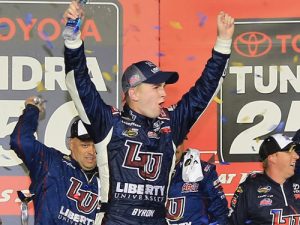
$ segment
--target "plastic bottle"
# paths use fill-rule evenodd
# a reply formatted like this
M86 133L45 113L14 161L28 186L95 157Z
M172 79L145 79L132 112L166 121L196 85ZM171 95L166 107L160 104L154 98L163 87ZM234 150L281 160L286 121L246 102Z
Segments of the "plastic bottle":
M62 34L63 38L66 40L75 40L77 38L78 32L80 29L82 20L80 19L82 18L76 18L75 20L73 19L68 19L67 23L66 24L65 28ZM88 0L79 0L79 4L83 5L82 6L87 3Z

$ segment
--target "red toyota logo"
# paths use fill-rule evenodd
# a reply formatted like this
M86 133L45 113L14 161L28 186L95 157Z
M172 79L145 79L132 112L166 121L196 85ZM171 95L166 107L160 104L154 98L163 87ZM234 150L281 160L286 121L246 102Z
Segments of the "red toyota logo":
M245 32L247 33L243 33L236 38L234 42L234 47L237 53L243 56L248 57L259 57L264 55L268 53L270 50L272 46L272 41L270 37L263 33L259 32Z

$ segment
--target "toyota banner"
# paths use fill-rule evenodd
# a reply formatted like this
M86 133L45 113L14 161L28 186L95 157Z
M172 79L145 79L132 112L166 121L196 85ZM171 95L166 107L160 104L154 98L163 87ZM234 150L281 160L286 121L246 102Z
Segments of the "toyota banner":
M300 35L299 30L300 20L294 19L282 20L276 19L269 19L267 20L240 20L236 21L235 35L233 42L232 54L228 70L228 74L223 84L220 94L222 101L219 108L219 153L220 161L227 162L254 162L259 160L258 156L259 148L264 138L275 133L284 133L292 136L294 132L300 128L300 103L299 99L300 85L300 70L298 54L300 53Z

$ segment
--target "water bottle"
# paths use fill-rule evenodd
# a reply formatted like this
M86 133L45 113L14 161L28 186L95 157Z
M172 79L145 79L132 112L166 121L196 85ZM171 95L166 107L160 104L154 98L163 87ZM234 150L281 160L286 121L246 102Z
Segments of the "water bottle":
M68 19L67 23L66 24L65 28L62 34L63 38L66 40L75 40L77 38L78 32L80 29L82 21L81 18L76 18L75 20L73 19ZM87 3L88 0L79 0L79 4L83 5L82 6Z

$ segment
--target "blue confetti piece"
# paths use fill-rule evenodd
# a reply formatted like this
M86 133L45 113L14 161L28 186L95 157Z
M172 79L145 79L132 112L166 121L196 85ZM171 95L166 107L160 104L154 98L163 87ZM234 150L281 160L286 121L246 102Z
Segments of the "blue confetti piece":
M159 52L156 54L158 57L162 57L166 55L165 54L161 52Z
M53 44L49 39L48 33L47 32L43 32L43 37L46 42L48 48L53 49L54 49L54 45Z
M160 30L160 26L158 24L157 26L153 26L153 29L156 30Z
M221 121L222 119L222 123L227 123L228 121L228 119L224 116L222 116Z
M0 29L4 29L8 28L8 25L6 24L0 24Z
M284 131L285 123L284 121L281 121L277 127L275 131L278 133L280 133Z
M245 224L249 224L252 223L252 220L249 220L245 221Z
M187 56L186 60L187 59L189 61L193 61L197 58L196 57L191 55L192 56Z
M197 14L199 18L199 26L201 26L201 27L205 25L206 22L208 17L204 14L200 12Z
M32 23L32 19L33 17L31 13L28 13L26 16L25 20L25 24L28 25Z
M46 41L48 48L53 49L54 49L54 46L52 42L48 40Z

